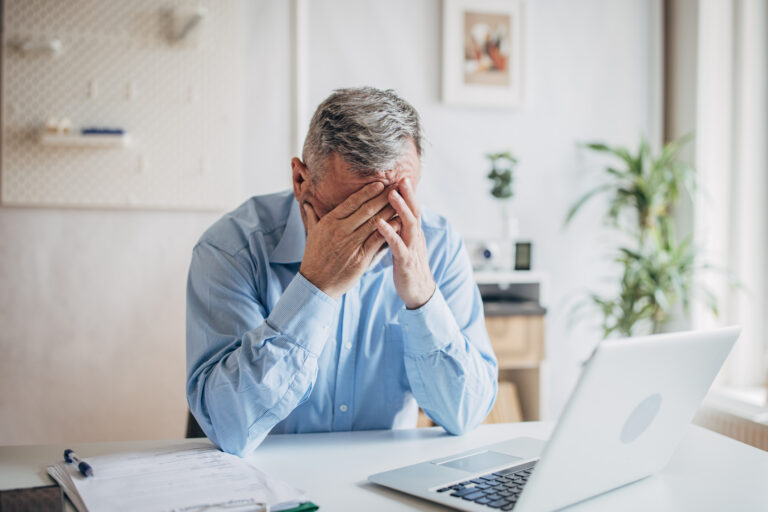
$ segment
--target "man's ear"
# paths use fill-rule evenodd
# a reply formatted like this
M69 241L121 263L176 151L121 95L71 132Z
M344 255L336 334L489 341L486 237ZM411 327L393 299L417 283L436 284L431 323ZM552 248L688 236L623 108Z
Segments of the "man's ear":
M305 193L310 183L310 177L308 169L304 163L299 158L295 157L291 159L292 175L292 181L294 194L297 200Z

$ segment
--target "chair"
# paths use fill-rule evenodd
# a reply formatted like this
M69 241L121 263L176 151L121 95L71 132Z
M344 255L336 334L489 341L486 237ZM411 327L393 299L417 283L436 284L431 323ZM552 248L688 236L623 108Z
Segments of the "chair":
M206 435L190 411L188 411L188 417L186 433L186 438L203 438L207 437Z

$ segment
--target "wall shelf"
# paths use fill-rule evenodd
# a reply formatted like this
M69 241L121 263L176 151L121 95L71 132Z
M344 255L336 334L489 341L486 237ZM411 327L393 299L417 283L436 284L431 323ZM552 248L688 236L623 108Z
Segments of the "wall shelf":
M476 270L474 273L474 279L479 284L499 284L530 283L540 283L546 280L545 274L529 271L496 271Z
M40 139L41 144L45 146L60 147L87 148L102 148L106 149L111 148L128 148L133 142L130 134L88 134L90 135L75 134L61 135L57 134L43 133Z
M541 306L546 307L547 299L548 278L546 273L531 271L521 271L475 270L473 276L475 281L479 286L481 294L486 299L498 300L502 296L507 296L505 300L511 300L513 295L517 301L533 301Z

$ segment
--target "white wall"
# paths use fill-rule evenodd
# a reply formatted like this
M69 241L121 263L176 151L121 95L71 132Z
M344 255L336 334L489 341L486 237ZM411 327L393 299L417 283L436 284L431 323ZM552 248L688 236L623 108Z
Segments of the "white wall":
M608 269L604 255L612 238L599 228L602 210L596 202L565 231L561 228L568 206L595 181L585 171L597 162L577 148L575 142L596 139L633 144L640 133L651 131L650 60L650 6L645 0L528 0L525 25L525 106L517 110L469 109L440 104L440 1L409 1L310 0L309 4L310 102L313 107L335 87L364 84L395 88L421 111L429 141L420 193L423 204L447 216L462 233L492 237L500 227L500 217L488 194L486 151L511 148L520 158L515 207L523 233L534 241L534 267L550 275L548 334L550 369L550 413L559 410L577 373L579 362L598 339L598 333L584 324L569 328L564 307L567 296L599 286ZM216 214L149 212L0 209L0 444L89 440L177 437L184 428L184 285L191 246ZM243 196L279 190L289 185L291 100L289 3L275 0L248 1L249 36L244 61L247 88L243 183Z
M210 214L108 211L45 210L1 208L0 213L0 341L0 444L15 444L85 440L138 439L179 437L183 432L186 410L184 388L184 289L191 246L215 216Z
M244 107L245 119L243 189L244 197L287 189L290 185L290 158L293 157L291 115L292 111L291 90L292 78L291 67L291 40L290 1L263 0L249 1L245 2L248 9L244 66L246 103Z

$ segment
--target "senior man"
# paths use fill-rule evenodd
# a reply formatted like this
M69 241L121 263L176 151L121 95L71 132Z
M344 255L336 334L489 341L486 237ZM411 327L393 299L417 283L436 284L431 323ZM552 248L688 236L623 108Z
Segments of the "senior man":
M225 451L243 455L255 449L268 433L296 433L415 427L418 407L451 434L460 434L482 423L495 400L498 369L485 328L481 300L462 241L445 219L420 209L414 193L419 181L423 137L418 114L411 105L391 91L359 88L335 90L318 108L311 121L301 157L291 159L293 191L253 197L210 227L194 248L187 289L187 394L189 407L207 436Z

